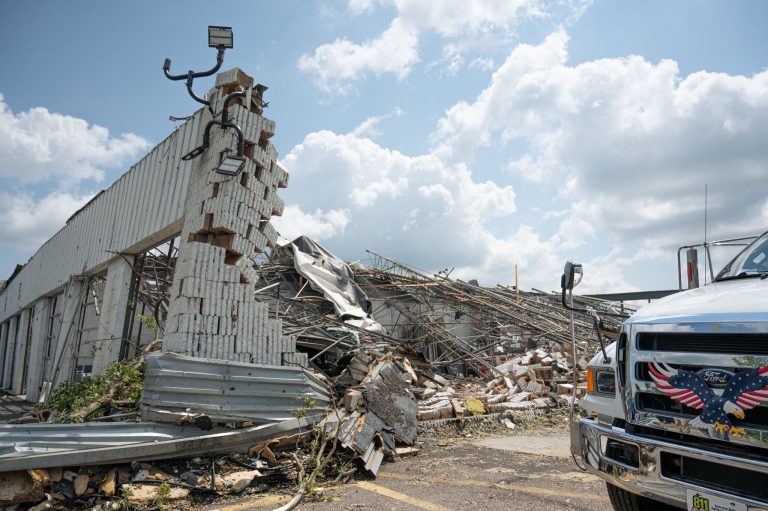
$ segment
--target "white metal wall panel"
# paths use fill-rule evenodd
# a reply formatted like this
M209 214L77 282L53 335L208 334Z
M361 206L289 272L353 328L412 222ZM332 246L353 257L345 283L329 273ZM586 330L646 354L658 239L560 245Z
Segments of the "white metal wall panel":
M51 293L64 285L71 275L88 274L101 269L118 252L139 251L149 248L160 240L161 235L170 236L174 232L162 232L181 222L190 172L194 162L181 162L181 157L195 147L198 137L200 110L192 119L179 128L151 151L43 245L0 295L0 323L43 296Z

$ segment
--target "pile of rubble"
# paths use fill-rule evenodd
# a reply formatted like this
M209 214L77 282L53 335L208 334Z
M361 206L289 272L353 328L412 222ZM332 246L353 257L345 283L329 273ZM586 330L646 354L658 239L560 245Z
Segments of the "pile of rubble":
M385 458L413 448L418 426L435 421L451 421L562 406L584 394L587 361L599 346L590 320L575 318L575 347L571 342L570 315L564 312L557 294L506 287L490 288L449 278L449 271L431 277L374 253L372 266L348 265L311 240L302 237L277 249L253 269L258 278L254 296L283 329L281 335L295 340L303 360L294 366L268 366L239 361L193 357L172 353L144 353L145 370L141 400L127 414L99 417L116 398L93 396L99 406L89 407L81 419L101 421L74 425L34 424L23 426L0 426L0 478L18 477L24 486L6 484L0 502L38 502L49 495L40 510L71 506L108 506L121 492L157 504L155 499L184 498L191 493L237 493L289 482L299 486L298 499L315 478L337 455L345 458L344 470L330 476L335 481L359 471L375 476ZM617 332L620 319L611 303L575 296L578 305L612 313L599 325L605 335ZM44 415L39 413L27 422L38 422Z
M257 494L267 491L282 490L293 492L297 474L296 465L280 453L278 442L267 442L253 447L249 454L165 461L155 463L137 462L106 466L60 467L33 469L26 472L8 472L0 474L0 501L5 503L14 502L41 502L29 509L35 511L81 508L102 511L125 509L126 504L131 508L162 509L163 505L194 498L199 501L209 501L225 495ZM312 453L299 451L299 455L306 460ZM337 475L330 470L329 477Z
M425 380L419 392L418 421L431 421L454 418L461 419L471 415L498 414L506 411L545 408L567 404L572 395L579 399L586 391L585 374L588 362L582 357L573 365L573 357L567 349L555 348L549 351L542 349L529 350L523 354L512 358L494 368L498 376L485 382L451 384L447 379L439 375L434 375L431 380ZM574 388L574 371L577 383Z

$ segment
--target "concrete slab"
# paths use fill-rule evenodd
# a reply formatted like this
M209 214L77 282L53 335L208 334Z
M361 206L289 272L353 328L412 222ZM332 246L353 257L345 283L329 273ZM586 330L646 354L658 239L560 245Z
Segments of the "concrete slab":
M479 440L474 444L481 446L496 449L529 454L555 457L562 458L570 458L570 440L567 434L560 434L556 435L544 435L540 436L532 435L494 436L486 437Z

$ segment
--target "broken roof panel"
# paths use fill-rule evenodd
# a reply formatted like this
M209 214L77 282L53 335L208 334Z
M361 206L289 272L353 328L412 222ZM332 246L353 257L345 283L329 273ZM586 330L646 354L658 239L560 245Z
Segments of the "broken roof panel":
M213 359L191 357L170 353L153 353L146 355L146 368L141 406L142 417L148 420L172 422L184 416L203 413L215 421L248 421L263 423L292 419L295 410L327 406L331 400L327 385L315 374L299 367L268 366Z

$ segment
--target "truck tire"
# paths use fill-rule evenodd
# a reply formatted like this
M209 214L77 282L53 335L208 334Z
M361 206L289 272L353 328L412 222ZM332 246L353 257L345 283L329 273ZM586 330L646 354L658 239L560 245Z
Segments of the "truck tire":
M640 496L606 482L610 502L615 511L670 511L680 509L646 497Z

